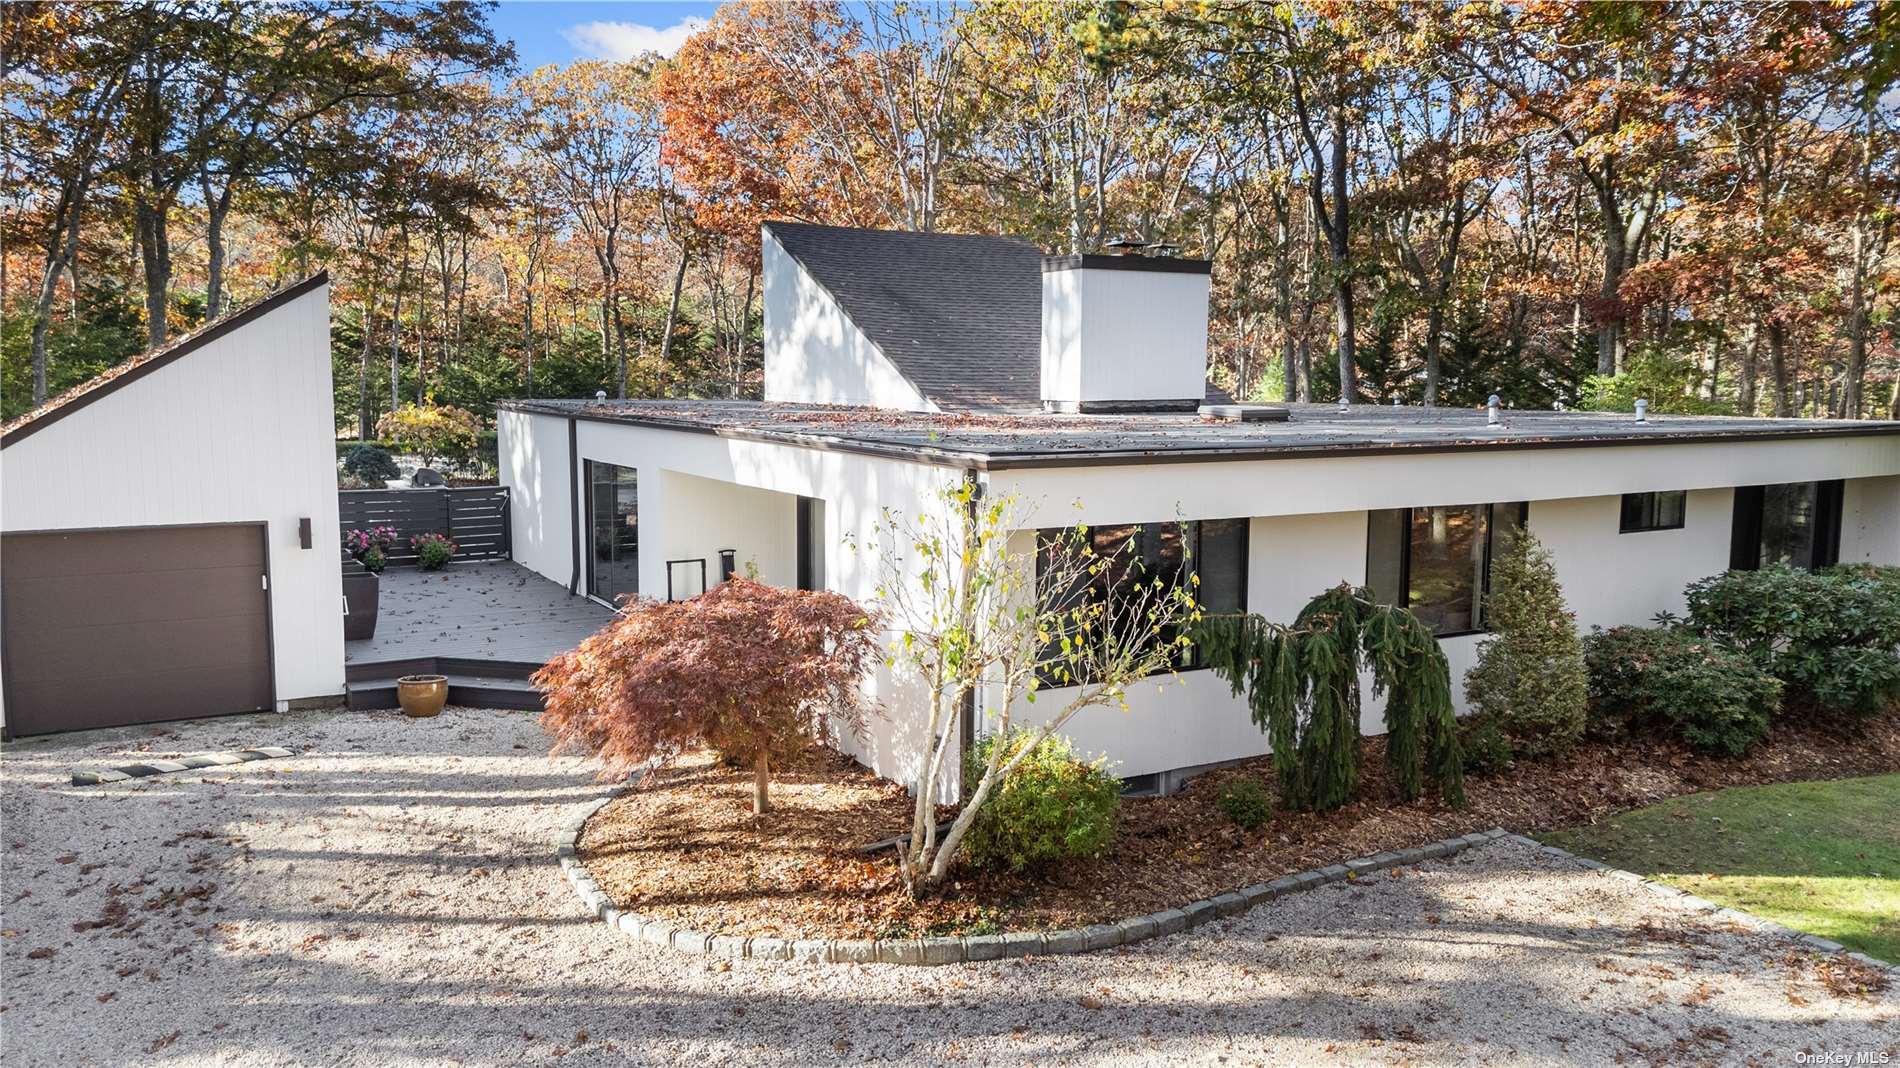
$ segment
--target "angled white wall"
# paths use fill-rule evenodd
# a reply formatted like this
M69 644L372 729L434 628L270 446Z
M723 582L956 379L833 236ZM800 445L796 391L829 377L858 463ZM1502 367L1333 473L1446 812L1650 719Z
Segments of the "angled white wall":
M0 527L9 532L84 528L265 522L271 575L271 626L277 701L340 695L344 688L342 602L328 289L323 284L55 421L0 451ZM314 545L302 549L298 524L310 519Z
M922 412L937 410L856 325L820 283L766 230L761 236L764 330L764 400L771 401L852 405Z

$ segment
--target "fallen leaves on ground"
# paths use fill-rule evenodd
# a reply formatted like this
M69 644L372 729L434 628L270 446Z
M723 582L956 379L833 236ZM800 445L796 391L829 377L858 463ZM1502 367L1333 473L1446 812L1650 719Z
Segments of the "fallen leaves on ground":
M1741 759L1710 756L1658 739L1587 743L1562 761L1521 761L1500 774L1467 779L1468 807L1458 811L1428 798L1401 804L1384 767L1383 738L1362 740L1362 786L1354 802L1329 813L1279 812L1259 831L1243 831L1223 815L1217 800L1227 783L1252 776L1274 790L1270 760L1261 757L1202 775L1174 796L1125 800L1114 839L1104 855L1019 875L959 871L953 888L937 898L913 901L900 884L891 847L867 854L857 847L908 832L911 803L903 788L830 751L812 752L773 777L773 812L755 821L750 808L751 772L724 766L709 753L689 757L603 809L587 823L579 848L588 870L619 907L708 933L862 939L1077 927L1157 911L1304 870L1500 825L1524 833L1588 824L1674 796L1731 786L1855 776L1900 770L1900 711L1847 727L1827 724L1780 725L1769 740ZM1659 929L1651 938L1680 937Z

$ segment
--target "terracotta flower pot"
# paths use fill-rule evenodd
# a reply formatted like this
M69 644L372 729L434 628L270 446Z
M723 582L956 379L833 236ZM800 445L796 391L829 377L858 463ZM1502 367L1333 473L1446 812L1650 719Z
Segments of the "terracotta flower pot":
M447 678L441 675L416 675L399 678L397 684L399 701L405 714L413 718L435 717L441 713L447 701Z

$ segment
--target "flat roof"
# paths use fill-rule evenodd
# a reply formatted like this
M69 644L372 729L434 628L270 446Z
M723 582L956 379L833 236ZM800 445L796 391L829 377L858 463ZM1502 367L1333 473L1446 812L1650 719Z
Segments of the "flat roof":
M1291 418L1280 422L1229 422L1192 415L915 413L858 407L734 400L516 400L499 403L500 409L846 451L982 470L1037 467L1198 462L1413 452L1655 445L1900 435L1900 422L1653 415L1643 424L1628 413L1504 410L1500 426L1488 426L1484 409L1360 406L1341 412L1336 405L1284 404Z

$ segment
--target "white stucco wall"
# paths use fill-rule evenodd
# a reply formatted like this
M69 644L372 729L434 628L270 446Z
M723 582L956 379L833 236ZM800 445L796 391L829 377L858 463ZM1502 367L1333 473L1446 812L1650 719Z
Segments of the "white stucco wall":
M897 369L812 276L768 231L762 231L764 378L763 399L775 401L856 405L914 411L937 410Z
M0 450L0 525L6 532L244 522L265 522L271 575L270 606L277 701L338 695L344 691L342 602L328 292L323 284ZM312 521L313 546L300 548L299 519Z
M1117 774L1127 777L1261 755L1269 751L1265 735L1252 723L1244 698L1235 696L1230 685L1210 670L1193 670L1149 680L1131 692L1128 710L1102 706L1077 712L1062 732L1080 752L1109 757ZM1288 623L1314 594L1339 582L1362 583L1365 569L1366 514L1361 512L1254 518L1249 526L1247 598L1248 610ZM1077 691L1064 686L1043 692L1035 702L1019 701L1012 715L1024 726L1045 724ZM1012 537L1011 552L1033 554L1034 535L1025 531ZM1378 731L1377 708L1368 706L1367 730ZM992 691L985 707L996 707L1000 692Z
M568 421L559 417L502 410L497 413L497 436L500 483L510 489L510 518L512 553L515 561L566 587L572 579L575 486L569 484Z
M709 579L716 581L718 548L738 548L740 564L755 558L766 580L790 585L796 578L796 496L820 499L825 518L822 569L826 587L869 606L879 579L878 557L850 546L868 542L883 507L913 511L961 473L938 467L800 447L729 439L712 435L585 420L575 426L578 457L628 466L638 470L642 595L665 596L664 559L707 556ZM569 514L573 498L560 487L565 482L566 418L503 412L499 444L507 479L526 478L530 471L555 472L541 490L517 493L513 518L517 561L565 586L572 569L571 529L565 520L523 514L550 509ZM838 744L878 773L899 781L915 780L925 725L914 711L924 704L913 684L878 664L864 690L874 709L860 734L840 734ZM945 784L954 793L954 775Z
M707 584L719 582L719 550L734 549L737 574L746 575L748 563L755 567L760 581L788 587L797 583L796 496L662 469L654 474L657 484L649 488L644 474L641 483L641 590L654 598L666 596L665 560L705 559ZM698 583L697 568L682 568L678 580L681 594Z
M1900 566L1900 475L1848 480L1843 487L1843 510L1840 561L1845 562L1860 562Z
M1523 479L1510 483L1519 496L1500 494L1495 500L1530 499L1529 526L1551 551L1579 631L1625 624L1648 625L1658 611L1683 612L1686 584L1728 569L1734 491L1724 486L1690 491L1682 530L1619 533L1621 493L1540 500ZM1268 750L1243 701L1209 672L1195 671L1145 684L1130 696L1130 710L1093 709L1081 714L1063 731L1081 751L1107 756L1125 776L1257 756ZM1218 518L1304 498L1283 493L1247 494L1247 478L1204 483L1191 476L1163 481L1169 472L1196 465L1120 469L1123 479L1115 493L1108 478L1062 479L1063 472L1010 472L991 475L994 493L1038 484L1045 496L1031 501L1041 521L1155 522L1173 518ZM1248 608L1271 619L1288 624L1311 596L1340 581L1366 581L1366 512L1340 512L1255 517L1250 526ZM1842 559L1893 563L1900 554L1900 482L1891 475L1848 480L1845 487ZM1891 450L1818 452L1801 457L1725 459L1724 469L1798 472L1815 479L1900 461ZM1422 488L1381 482L1391 507L1467 502L1457 495L1482 479L1459 473L1455 457L1440 456L1436 471L1417 471ZM1628 466L1600 473L1611 484L1630 484L1632 490L1680 488L1662 480L1686 476L1664 449L1640 449L1602 458ZM1463 675L1477 660L1483 634L1442 638L1460 715L1470 711L1463 692ZM1022 722L1038 723L1057 710L1070 690L1057 688L1015 709ZM1362 730L1382 731L1382 707L1367 691ZM1315 473L1292 466L1278 474L1297 484L1309 484ZM1331 495L1336 499L1365 488L1342 485ZM1450 499L1424 496L1442 490ZM1023 534L1014 548L1030 545Z
M999 471L983 476L991 494L1018 492L1028 510L1023 524L1141 522L1250 516L1248 608L1287 623L1313 594L1334 583L1365 581L1366 508L1530 499L1530 525L1551 549L1579 626L1647 623L1658 610L1681 611L1683 585L1727 567L1734 485L1851 476L1845 493L1843 559L1893 559L1900 522L1900 443L1849 441L1427 454L1392 457ZM701 434L582 420L576 429L580 455L639 469L643 591L664 592L664 558L705 555L715 569L717 548L738 547L741 561L756 555L767 580L791 582L796 571L795 495L824 501L826 586L868 603L877 582L875 561L845 545L868 534L882 507L917 510L957 471L913 463ZM1266 744L1240 700L1211 672L1195 671L1146 683L1131 696L1130 710L1092 709L1066 731L1081 751L1107 755L1126 776L1260 755ZM863 737L841 745L882 775L910 782L921 754L924 704L917 688L879 669L866 688L883 709ZM565 471L565 419L502 420L504 469ZM564 584L572 568L565 519L535 525L529 494L518 494L515 537L521 561ZM1621 492L1689 488L1683 530L1619 534ZM1458 692L1484 638L1473 635L1442 640ZM1016 711L1025 723L1052 712L1063 694L1059 689ZM1381 730L1381 708L1367 700L1364 729ZM768 543L782 529L782 549L759 554L749 546ZM1587 495L1549 496L1558 487L1593 490Z
M1592 625L1648 624L1657 613L1666 611L1680 615L1686 610L1683 588L1688 582L1728 570L1735 495L1732 489L1691 490L1686 499L1683 528L1619 534L1621 495L1534 501L1530 509L1530 527L1552 555L1567 601L1584 632Z
M1077 267L1043 272L1042 281L1041 397L1046 401L1071 402L1199 399L1205 394L1209 278L1208 274Z

